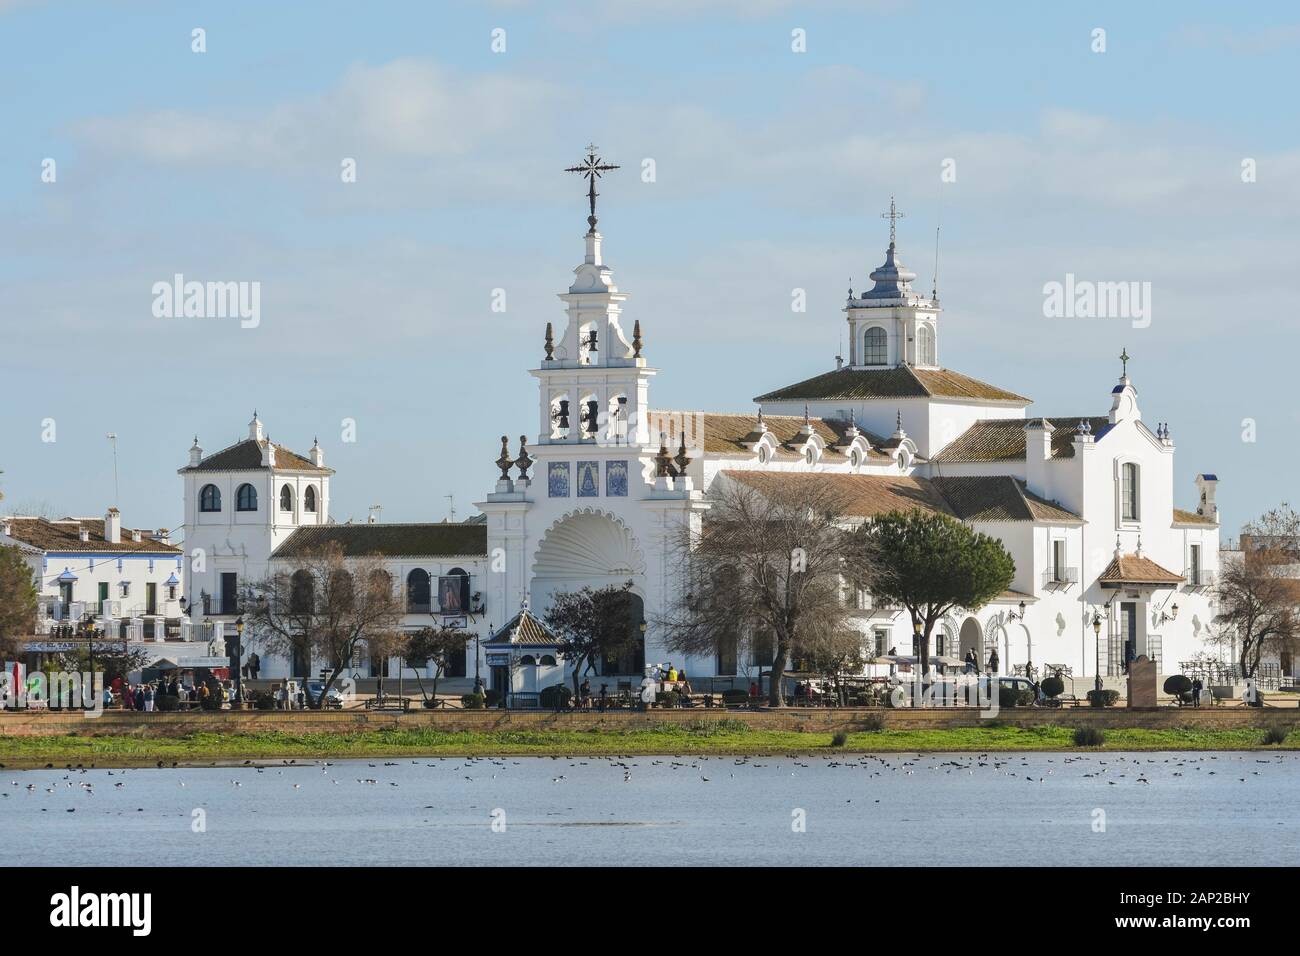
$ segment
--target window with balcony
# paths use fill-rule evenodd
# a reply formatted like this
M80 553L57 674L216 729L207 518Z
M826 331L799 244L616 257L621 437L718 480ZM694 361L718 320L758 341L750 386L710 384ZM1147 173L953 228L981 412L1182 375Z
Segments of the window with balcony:
M293 512L293 491L290 485L286 484L281 487L279 499L281 512Z
M310 513L315 513L317 510L317 493L314 486L308 486L304 493L304 511Z

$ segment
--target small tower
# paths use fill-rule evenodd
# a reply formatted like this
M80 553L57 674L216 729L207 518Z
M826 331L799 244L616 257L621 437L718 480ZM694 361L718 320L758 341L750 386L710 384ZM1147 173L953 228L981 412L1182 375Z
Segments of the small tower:
M937 323L941 310L936 300L915 292L911 284L917 275L902 264L898 256L896 240L896 220L902 217L891 198L890 211L881 216L890 220L890 240L883 263L869 274L875 285L855 298L850 288L845 308L850 337L849 366L856 369L910 365L923 368L938 368Z

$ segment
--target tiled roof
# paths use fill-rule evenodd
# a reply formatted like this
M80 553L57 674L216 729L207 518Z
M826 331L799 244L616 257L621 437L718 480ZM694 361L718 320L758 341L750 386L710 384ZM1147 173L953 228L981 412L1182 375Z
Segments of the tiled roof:
M316 466L310 459L297 454L281 445L264 440L260 441L250 438L202 458L198 466L190 466L180 469L180 473L210 471L214 472L255 470L262 469L262 447L267 444L273 444L275 449L275 470L309 472L324 474L334 474L331 469Z
M526 609L522 609L519 613L487 640L484 644L499 645L505 644L548 647L556 647L559 642L554 633L539 619Z
M52 521L37 517L14 517L7 519L11 525L11 537L44 552L65 552L119 554L145 553L180 554L182 550L165 542L155 540L143 535L140 542L132 540L133 529L121 528L121 541L116 543L104 541L104 518L77 518L69 517ZM80 541L78 528L86 528L90 540Z
M1027 422L1035 419L986 419L978 421L942 449L932 460L941 463L1016 461L1025 460L1025 440L1024 429ZM1095 439L1109 424L1108 418L1102 417L1076 416L1046 419L1053 425L1051 444L1053 458L1068 458L1074 455L1073 439L1080 420L1089 421Z
M1218 521L1212 517L1199 514L1195 512L1174 508L1172 520L1176 524L1193 524L1213 526L1217 525Z
M752 454L746 444L757 441L759 437L757 414L743 414L652 410L648 416L652 435L668 430L674 422L702 423L704 453L709 454L747 456ZM778 444L780 457L795 458L805 439L801 432L805 419L799 415L763 415L763 421ZM847 433L849 423L839 419L828 419L813 417L809 421L814 431L827 445L826 454L831 457L844 457L844 449L850 442ZM892 460L891 456L878 449L894 447L898 444L861 429L862 435L871 446L870 458L882 461ZM672 436L668 437L670 448L677 448Z
M1077 523L1081 521L1080 516L1029 491L1024 482L1011 476L974 476L964 477L931 478L931 482L948 503L954 513L964 521L1024 521Z
M1113 559L1097 580L1102 585L1142 584L1175 585L1184 582L1184 577L1169 571L1148 558L1134 554L1121 554Z
M937 397L1030 404L1030 399L951 370L943 369L922 369L905 365L884 369L837 369L757 397L756 402L769 401L834 399L858 399L862 400Z
M482 523L444 523L410 523L342 524L302 527L294 531L272 554L272 558L296 557L335 544L342 546L344 557L357 557L376 553L385 557L474 556L486 554L487 526Z
M890 511L907 511L916 509L953 516L953 512L931 483L923 479L903 476L857 475L823 472L815 473L733 470L725 470L723 474L762 493L772 489L788 490L799 487L800 483L815 483L842 496L843 514L855 517L870 517Z

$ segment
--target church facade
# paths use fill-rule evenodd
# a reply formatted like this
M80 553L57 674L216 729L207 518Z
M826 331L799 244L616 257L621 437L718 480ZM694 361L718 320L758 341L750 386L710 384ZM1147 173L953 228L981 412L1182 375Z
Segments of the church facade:
M1145 653L1167 674L1201 650L1213 615L1211 592L1218 561L1217 478L1204 472L1186 489L1175 488L1171 429L1145 421L1125 353L1120 377L1091 409L1048 417L1029 414L1030 398L957 372L941 362L942 309L938 297L913 290L915 275L901 263L894 232L869 290L848 296L844 308L850 353L824 374L758 394L752 411L709 412L660 406L651 396L656 369L648 363L641 321L627 314L628 294L617 287L596 226L594 185L583 256L560 299L564 313L538 331L538 352L529 372L536 384L535 433L502 437L495 483L477 504L482 514L462 524L335 526L328 515L330 472L318 444L302 457L269 442L255 417L247 441L206 458L196 446L185 469L187 550L206 549L206 571L187 571L186 592L210 614L228 615L242 580L253 580L313 542L339 539L349 554L382 553L399 585L417 594L406 627L452 618L475 637L463 677L479 673L499 691L535 689L562 676L537 621L559 592L628 584L638 600L638 651L604 667L605 682L640 680L645 666L672 661L693 677L743 677L756 662L731 655L686 659L668 649L654 622L674 591L675 553L684 529L701 527L715 482L826 481L843 486L854 522L894 509L921 508L952 516L1003 541L1016 563L1013 587L988 606L952 614L938 629L931 652L955 662L970 652L1005 673L1061 667L1077 679L1120 675L1128 658ZM873 607L869 595L859 595L854 613L869 654L913 653L910 621L901 610ZM430 581L464 574L468 586L449 609L428 598ZM298 673L304 662L276 662L263 676ZM235 510L212 510L214 494Z

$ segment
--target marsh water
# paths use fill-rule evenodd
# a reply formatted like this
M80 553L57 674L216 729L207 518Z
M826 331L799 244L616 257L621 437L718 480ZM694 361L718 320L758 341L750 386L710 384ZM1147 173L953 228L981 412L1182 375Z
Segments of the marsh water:
M123 851L137 859L202 859L207 865L563 865L567 864L826 865L1207 864L1300 863L1300 755L1249 753L917 754L757 757L402 758L187 768L0 771L0 827L16 863L121 865Z

